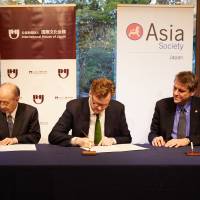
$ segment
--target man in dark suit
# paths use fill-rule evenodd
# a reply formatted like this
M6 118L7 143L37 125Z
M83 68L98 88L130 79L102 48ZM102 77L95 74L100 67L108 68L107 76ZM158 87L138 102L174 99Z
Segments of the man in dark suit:
M40 139L41 136L40 131L40 127L38 117L38 112L36 108L30 105L25 104L23 103L19 103L20 93L20 92L19 88L15 85L11 83L5 83L0 86L0 145L10 145L20 143L28 144L29 143L38 143Z
M184 71L177 74L174 81L173 93L173 97L167 98L161 100L156 103L155 110L152 121L150 131L148 138L150 143L154 146L176 147L185 146L192 142L196 145L200 145L200 98L194 96L198 84L198 80L192 72L188 71Z
M82 98L73 100L67 103L66 109L53 128L49 135L49 143L64 146L73 146L90 147L95 145L96 137L96 131L97 124L96 122L99 117L100 120L100 126L101 132L100 141L96 145L108 146L119 143L130 143L131 141L130 131L128 129L127 123L126 121L124 105L117 101L111 99L114 94L115 90L114 85L112 81L105 78L101 78L93 81L89 93L89 97ZM72 134L68 135L70 130L72 130Z

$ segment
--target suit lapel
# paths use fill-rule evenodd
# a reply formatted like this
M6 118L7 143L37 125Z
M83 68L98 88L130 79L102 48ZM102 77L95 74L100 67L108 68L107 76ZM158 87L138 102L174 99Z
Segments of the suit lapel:
M0 139L5 139L3 138L9 137L9 132L8 125L6 117L6 114L1 112L0 113Z
M168 121L169 125L165 126L169 128L170 129L166 132L170 133L170 137L171 137L172 129L173 131L174 120L176 109L176 105L173 100L173 99L172 97L169 108L168 109L168 115L166 120L166 124Z
M81 121L82 127L81 126L82 131L84 131L86 133L90 132L89 131L90 117L90 113L88 101L88 98L86 98L83 102L83 108L81 117Z
M22 106L19 102L18 105L18 106L16 114L15 119L13 130L12 136L14 137L21 134L19 131L20 129L20 127L24 119L23 114Z
M111 127L112 121L112 117L111 106L108 106L105 111L105 119L104 130L105 128L104 132L106 137L109 137L111 134L111 129L112 125Z
M196 124L199 123L199 119L200 111L199 105L197 103L195 98L193 96L191 100L191 104L190 119L190 130L191 134L193 131L191 131L196 129Z

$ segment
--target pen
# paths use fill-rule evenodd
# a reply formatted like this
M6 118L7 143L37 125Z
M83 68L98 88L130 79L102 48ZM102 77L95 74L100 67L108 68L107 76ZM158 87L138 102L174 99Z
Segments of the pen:
M88 136L82 129L81 131L84 135L85 137L89 137Z
M84 135L87 139L88 137L88 136L82 129L81 131ZM90 152L91 148L91 143L89 147L88 146Z
M193 153L194 147L193 146L193 142L189 143L191 144L191 150Z

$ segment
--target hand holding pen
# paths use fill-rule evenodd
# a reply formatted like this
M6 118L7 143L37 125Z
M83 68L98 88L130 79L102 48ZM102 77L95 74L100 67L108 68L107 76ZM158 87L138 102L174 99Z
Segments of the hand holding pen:
M80 131L84 134L85 138L81 138L84 140L84 145L82 147L90 148L89 149L90 151L93 145L94 147L94 143L90 140L89 139L87 134L82 130Z
M87 156L95 156L96 155L96 151L92 151L91 149L93 145L94 147L94 142L90 141L87 134L82 130L81 130L85 137L85 138L82 139L87 139L88 142L89 140L89 146L86 147L90 149L88 150L83 150L81 153L82 155Z

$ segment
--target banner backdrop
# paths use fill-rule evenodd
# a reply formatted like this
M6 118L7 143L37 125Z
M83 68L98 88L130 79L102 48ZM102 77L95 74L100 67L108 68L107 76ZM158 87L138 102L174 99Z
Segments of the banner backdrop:
M133 143L146 143L148 140L148 135L156 101L162 98L172 96L173 84L175 74L180 71L187 70L192 70L193 21L193 6L168 6L160 5L156 6L148 5L118 5L117 12L117 58L116 83L117 85L116 98L125 104L128 124L133 138Z
M0 31L1 78L1 82L12 82L18 85L21 91L21 97L20 102L28 103L38 108L42 136L40 143L48 143L48 134L64 110L67 102L76 97L76 51L75 18L75 7L74 3L69 5L34 6L6 7L0 7Z

